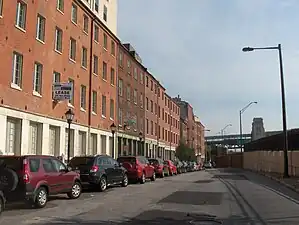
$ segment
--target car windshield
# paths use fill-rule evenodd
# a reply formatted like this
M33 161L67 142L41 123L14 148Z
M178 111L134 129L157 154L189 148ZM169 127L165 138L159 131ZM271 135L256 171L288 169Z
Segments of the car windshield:
M21 157L0 157L0 167L3 166L10 168L16 171L18 171L22 169L22 163L23 161Z
M134 157L121 157L116 160L120 163L126 163L124 162L134 164L136 163L136 158Z
M158 165L159 164L159 160L155 159L148 159L149 162L155 164L153 165Z

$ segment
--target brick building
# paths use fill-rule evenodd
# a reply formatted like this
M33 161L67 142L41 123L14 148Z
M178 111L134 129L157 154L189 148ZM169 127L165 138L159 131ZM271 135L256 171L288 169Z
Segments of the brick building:
M144 100L145 102L145 93L144 74L146 74L146 68L143 67L142 62L140 58L134 49L130 44L119 44L118 71L118 120L119 124L118 139L118 153L128 155L144 155L143 141L145 133L144 129L145 107Z
M118 40L110 31L92 12L89 8L80 1L5 1L1 4L0 31L1 60L0 69L2 73L0 83L0 133L2 138L0 142L0 150L2 154L41 154L62 155L67 156L67 139L71 138L71 155L78 155L90 153L106 153L113 154L111 147L112 142L110 126L115 120L116 86L116 75L112 71L116 69L116 48ZM53 82L71 82L73 86L73 99L68 102L56 102L52 100L52 88ZM75 114L73 123L71 127L71 137L68 136L65 112L71 107Z

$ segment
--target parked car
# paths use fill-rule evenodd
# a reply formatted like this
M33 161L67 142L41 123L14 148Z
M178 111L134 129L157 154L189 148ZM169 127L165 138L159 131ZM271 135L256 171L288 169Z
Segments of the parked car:
M169 174L169 166L164 164L164 161L162 159L158 158L150 158L148 159L151 164L155 167L155 172L157 177L158 176L162 178L166 175L167 177Z
M204 164L204 168L207 169L209 169L213 167L211 162L205 162Z
M170 176L175 175L177 175L177 168L171 160L165 160L164 163L165 165L169 166L169 172Z
M153 181L155 181L156 177L155 169L153 165L152 166L146 157L142 156L122 156L117 159L117 161L127 170L128 178L131 180L138 181L142 184L144 184L148 178L152 180Z
M47 203L49 195L63 194L64 192L70 199L76 199L80 197L82 190L82 188L79 174L67 167L59 160L56 157L40 155L28 155L24 156L0 156L0 188L3 192L7 202L14 201L24 201L39 208L45 207Z
M99 191L105 191L108 186L115 185L120 185L124 187L128 186L128 179L127 170L119 164L116 160L109 156L105 155L98 155L94 156L79 156L73 157L70 161L69 166L74 170L78 170L80 173L80 178L83 185L87 185L86 184L98 187Z
M183 164L180 160L176 160L175 159L174 164L177 168L177 170L178 174L180 174L184 172L184 168Z
M5 208L6 199L5 199L3 191L0 190L0 217Z

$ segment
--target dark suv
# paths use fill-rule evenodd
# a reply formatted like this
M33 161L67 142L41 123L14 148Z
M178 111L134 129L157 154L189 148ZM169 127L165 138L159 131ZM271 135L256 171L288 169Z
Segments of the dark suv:
M0 216L3 211L4 211L5 205L6 200L4 196L3 191L0 190Z
M75 157L70 161L69 165L72 169L81 171L80 172L81 181L85 184L89 184L94 185L98 187L100 191L104 191L107 187L111 185L115 185L119 184L125 187L128 185L128 178L126 169L123 167L115 160L111 157L107 155L97 155L95 156L85 156Z
M56 158L51 156L35 155L27 155L25 156L0 156L0 188L3 192L7 202L14 201L20 201L24 200L34 205L39 208L45 207L48 200L48 196L51 195L66 193L70 199L77 199L81 194L82 188L79 174L66 167L61 161Z

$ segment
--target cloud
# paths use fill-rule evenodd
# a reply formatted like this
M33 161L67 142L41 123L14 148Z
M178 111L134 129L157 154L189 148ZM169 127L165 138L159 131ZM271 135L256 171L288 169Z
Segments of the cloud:
M247 110L244 120L244 130L250 133L252 117L257 116L263 117L267 129L281 129L281 122L280 79L279 75L278 56L276 51L260 51L244 53L240 50L245 46L264 46L282 44L284 63L289 126L294 127L299 126L299 121L296 113L299 109L298 103L299 65L299 47L297 26L299 6L299 2L294 0L257 0L245 1L233 0L229 1L207 0L188 0L188 5L185 1L165 0L124 0L119 0L119 35L121 39L132 44L141 56L146 67L150 69L165 86L170 94L174 96L179 94L192 104L193 108L209 129L216 133L228 123L234 123L231 132L238 132L238 110L251 101L259 101L258 105Z

